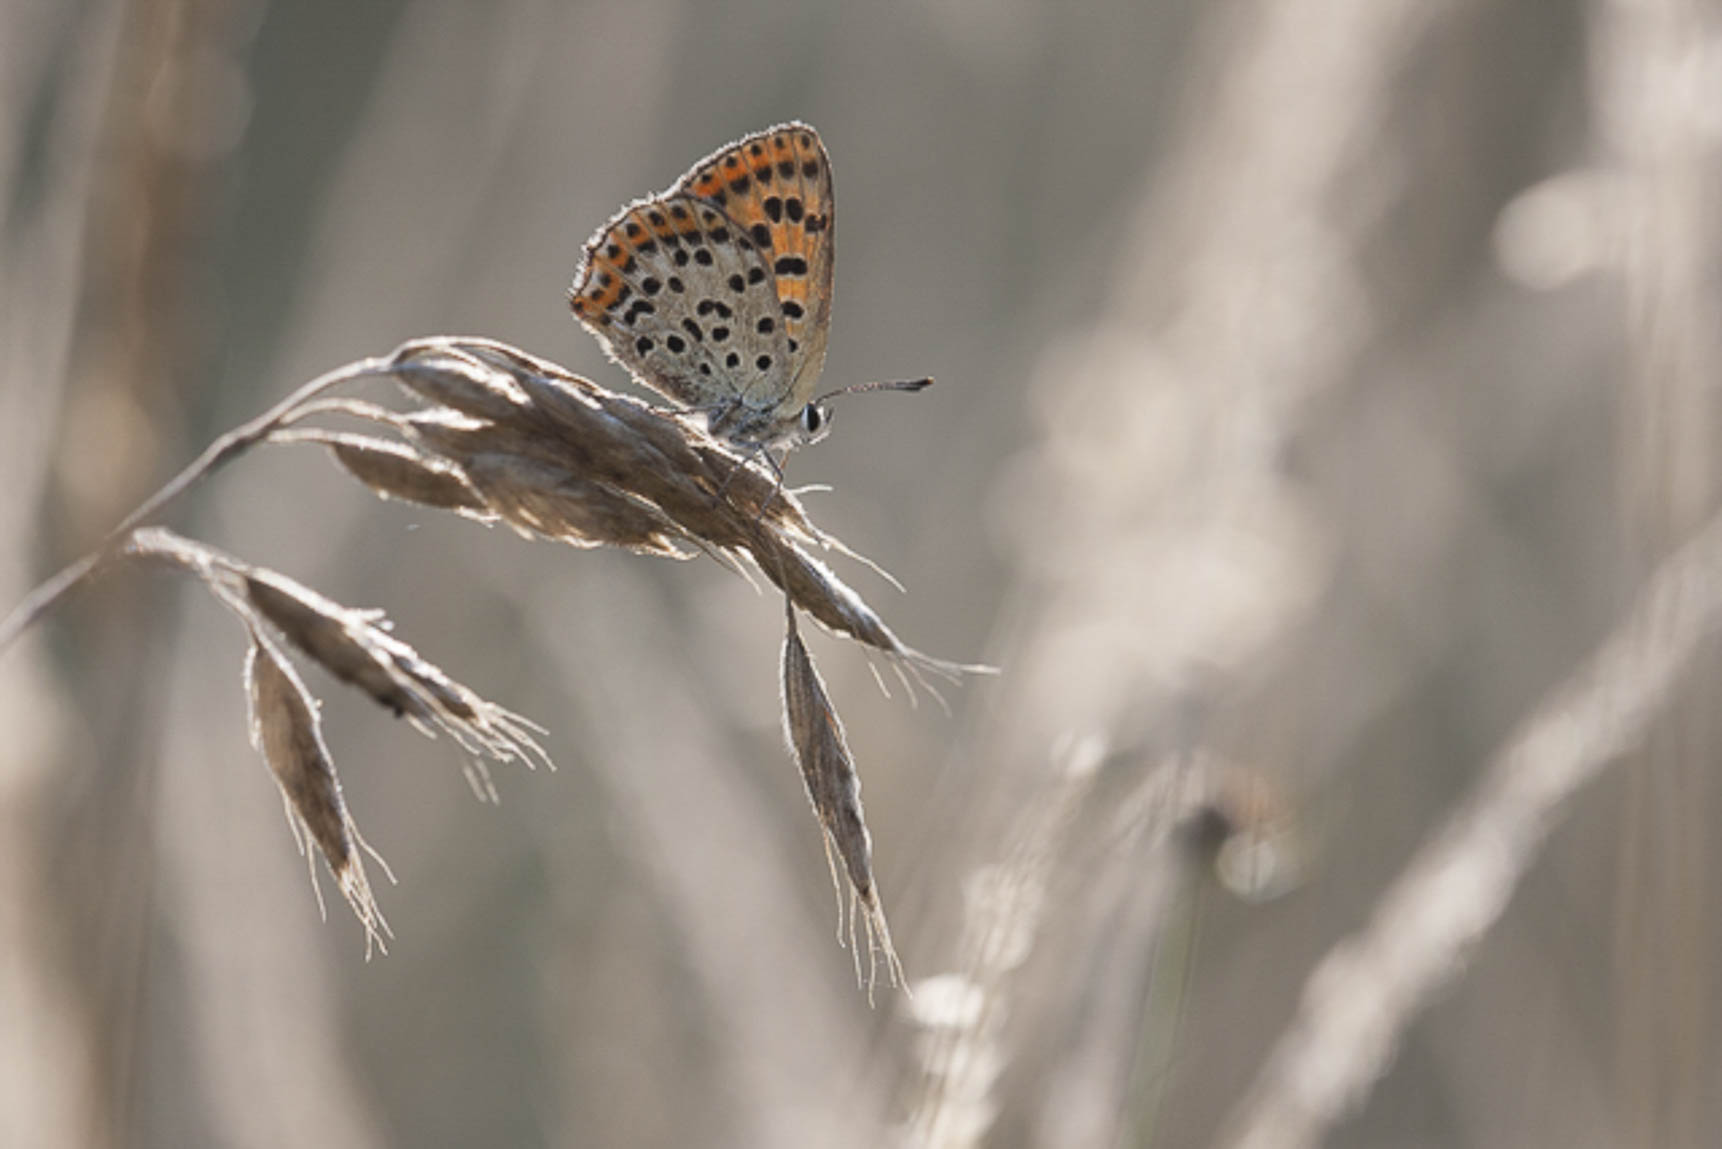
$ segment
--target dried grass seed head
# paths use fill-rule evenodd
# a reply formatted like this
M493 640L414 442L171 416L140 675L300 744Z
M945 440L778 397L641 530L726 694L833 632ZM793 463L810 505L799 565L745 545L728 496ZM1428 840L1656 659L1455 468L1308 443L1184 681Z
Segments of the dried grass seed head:
M607 486L517 455L482 453L467 460L467 471L489 510L523 535L542 537L580 547L613 546L639 553L686 560L698 552L677 542L686 534L653 505Z
M521 761L530 766L553 764L534 736L541 731L527 720L487 700L455 680L387 630L382 613L346 608L275 572L255 568L242 576L246 599L254 609L296 647L342 681L355 685L400 716L406 716L427 735L441 729L468 751L500 762Z
M870 1000L876 983L877 963L882 957L890 985L906 985L904 971L893 944L871 865L871 842L860 797L860 783L841 723L799 633L793 603L786 597L786 630L782 658L782 681L785 731L791 753L797 762L829 852L835 849L850 883L851 896L848 906L848 943L856 959L857 977L861 979L860 954L855 941L856 903L861 906L868 957L866 980ZM839 888L839 937L843 936L843 898Z
M389 928L373 896L360 848L365 845L345 804L338 777L322 736L317 705L289 662L273 646L268 637L253 627L244 672L250 715L250 740L272 770L284 797L290 825L309 861L306 837L322 854L344 897L365 929L367 957L373 946L385 952Z
M510 373L468 352L459 340L427 340L404 345L391 359L389 373L410 392L432 403L488 420L506 420L518 414L525 405L527 396L514 384Z
M330 434L325 438L332 454L343 468L381 497L400 500L486 519L492 517L480 492L460 469L447 461L429 456L405 444L362 436Z

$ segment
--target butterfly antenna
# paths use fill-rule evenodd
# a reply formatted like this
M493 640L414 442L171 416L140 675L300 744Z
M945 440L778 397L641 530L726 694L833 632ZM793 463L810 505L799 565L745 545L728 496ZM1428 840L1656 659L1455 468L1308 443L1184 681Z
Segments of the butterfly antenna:
M821 403L838 396L864 392L888 390L897 391L920 391L931 385L935 381L930 377L923 377L912 380L882 381L849 386L832 391L818 397L814 402Z

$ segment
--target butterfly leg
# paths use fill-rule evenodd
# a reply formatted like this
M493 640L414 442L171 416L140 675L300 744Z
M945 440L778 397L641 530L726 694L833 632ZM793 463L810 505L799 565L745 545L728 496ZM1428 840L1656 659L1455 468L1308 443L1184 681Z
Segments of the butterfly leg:
M727 495L728 489L735 476L756 457L763 457L775 476L775 482L771 493L762 503L756 514L756 519L763 516L784 486L785 477L782 465L774 455L768 445L763 443L737 443L735 445L748 453L735 463L714 496L714 501L722 501Z

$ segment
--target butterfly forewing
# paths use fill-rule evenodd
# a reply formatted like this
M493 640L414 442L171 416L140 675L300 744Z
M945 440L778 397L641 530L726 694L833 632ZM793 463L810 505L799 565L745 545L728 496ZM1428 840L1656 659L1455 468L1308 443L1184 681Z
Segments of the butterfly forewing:
M748 136L697 163L677 184L674 190L688 192L720 207L761 252L769 270L781 312L776 322L787 334L790 371L784 391L774 393L761 381L750 381L742 396L750 406L776 408L785 418L797 414L810 398L823 368L832 294L834 211L830 162L817 132L806 124L788 123Z
M780 322L762 325L757 317L780 315L766 254L714 204L673 191L627 207L590 241L570 299L574 312L642 383L690 407L715 411L733 402L738 392L781 393L789 391L791 358Z

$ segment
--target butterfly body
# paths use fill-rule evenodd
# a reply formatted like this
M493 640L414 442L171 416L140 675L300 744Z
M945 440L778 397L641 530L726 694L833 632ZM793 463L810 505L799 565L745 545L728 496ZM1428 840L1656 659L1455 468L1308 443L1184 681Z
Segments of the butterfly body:
M813 397L824 363L831 305L834 209L829 159L815 130L802 123L787 123L746 137L701 160L668 190L626 206L589 240L570 295L571 309L642 385L704 414L712 435L753 449L792 446L822 437L830 415Z

